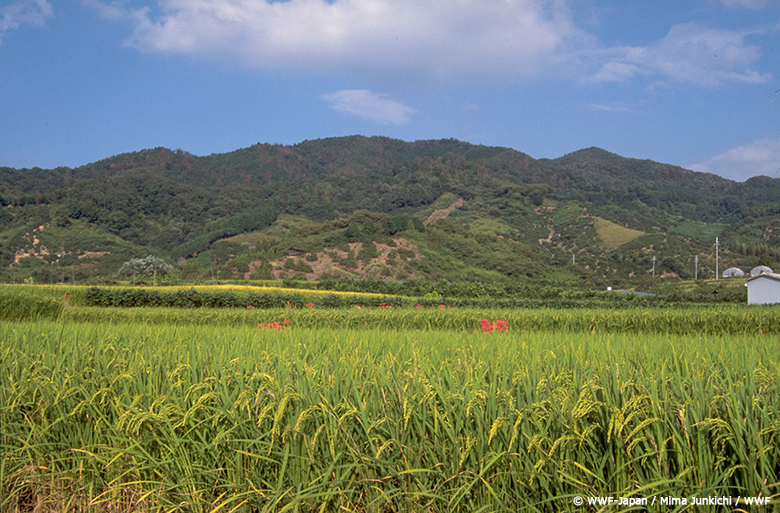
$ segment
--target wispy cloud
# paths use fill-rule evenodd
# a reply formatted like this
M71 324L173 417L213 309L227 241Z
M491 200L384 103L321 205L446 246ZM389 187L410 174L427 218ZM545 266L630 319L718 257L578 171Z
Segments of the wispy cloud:
M704 162L689 166L691 170L714 173L734 180L743 181L753 176L764 175L776 178L780 172L780 140L766 138L731 149Z
M520 79L567 69L575 50L595 43L595 39L577 28L563 0L508 1L504 0L460 0L453 2L438 0L288 0L283 2L264 0L158 0L158 9L129 9L122 3L88 0L105 17L115 19L122 13L134 26L127 44L146 51L172 53L236 61L249 66L268 69L295 69L382 74L386 76L421 76L428 79L465 80L500 76Z
M29 25L41 27L45 25L46 20L53 16L53 9L47 0L19 0L8 5L0 7L0 41L1 43L4 33L10 30L16 29L23 25Z
M586 105L585 107L590 110L601 111L605 112L618 113L636 113L637 111L633 108L624 103L616 102L611 103L591 103Z
M769 4L769 0L720 0L722 4L728 7L735 8L739 8L760 9L765 7Z
M412 108L400 102L391 99L384 95L378 94L368 90L343 90L323 95L323 99L329 103L332 109L345 114L384 124L402 125L410 122L412 116L416 111Z
M597 71L587 79L593 82L622 82L641 76L667 81L713 87L727 82L762 83L771 79L771 75L759 72L755 67L760 55L760 47L745 43L745 38L751 33L707 28L694 23L674 25L664 38L652 45L641 47L621 47L601 50L593 53L596 62L602 61Z

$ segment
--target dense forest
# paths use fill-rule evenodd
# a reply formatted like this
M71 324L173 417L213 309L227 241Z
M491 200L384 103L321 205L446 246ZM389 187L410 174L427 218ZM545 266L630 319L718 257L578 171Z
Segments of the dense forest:
M158 148L119 155L77 168L33 169L0 168L0 281L71 282L107 282L131 259L153 255L173 266L166 280L370 277L385 280L428 280L555 284L576 287L642 285L651 280L654 255L656 279L672 280L715 277L714 243L719 236L720 268L780 264L780 181L763 176L740 182L647 160L628 159L598 148L584 149L556 159L536 159L512 149L474 145L452 139L408 142L381 137L354 136L301 142L292 146L261 144L224 154L196 157L184 151Z

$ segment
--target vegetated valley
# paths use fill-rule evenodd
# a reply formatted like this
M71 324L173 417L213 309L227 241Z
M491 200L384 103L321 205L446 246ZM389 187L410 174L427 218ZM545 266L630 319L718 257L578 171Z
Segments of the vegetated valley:
M778 264L780 252L775 229L780 218L779 181L763 176L740 183L655 162L627 159L593 147L553 160L537 160L516 151L446 140L409 143L384 138L346 137L283 146L263 144L226 154L200 157L161 148L122 155L75 169L0 169L0 282L0 317L0 511L191 511L530 512L601 511L598 500L622 500L623 509L651 509L657 500L674 500L674 512L716 497L718 506L738 510L760 499L767 512L780 498L780 309L746 304L743 280L703 280L715 277L715 237L719 237L720 268ZM652 295L606 293L607 286L659 292Z
M650 287L655 256L655 282L694 279L698 257L698 278L715 278L715 236L721 241L719 271L734 266L776 265L780 259L780 181L760 176L742 183L647 160L629 159L592 147L555 159L537 159L508 148L478 146L454 140L405 142L381 137L354 136L301 142L292 146L261 144L224 154L196 157L184 151L160 148L119 155L78 168L22 169L0 168L0 280L5 282L88 283L124 278L117 274L127 260L153 255L170 263L174 269L164 278L170 282L206 280L360 278L526 284L577 287Z

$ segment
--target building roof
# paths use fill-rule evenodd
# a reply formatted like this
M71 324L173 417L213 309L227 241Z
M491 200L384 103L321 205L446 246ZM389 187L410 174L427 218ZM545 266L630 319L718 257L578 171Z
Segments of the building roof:
M775 280L780 282L780 274L776 273L767 272L763 272L763 273L757 275L751 276L746 279L746 283L756 280L760 278L767 278Z

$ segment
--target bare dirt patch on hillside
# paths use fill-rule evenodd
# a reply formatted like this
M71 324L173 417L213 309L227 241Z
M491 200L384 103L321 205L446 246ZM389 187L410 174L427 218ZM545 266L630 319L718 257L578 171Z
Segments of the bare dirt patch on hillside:
M455 201L448 207L443 209L436 210L422 223L427 226L439 220L447 218L451 213L455 209L463 205L465 202L461 197Z
M303 256L290 256L270 261L274 278L279 279L287 276L302 275L308 280L320 279L325 274L333 276L356 277L392 278L403 272L411 278L415 277L413 272L408 266L408 262L419 258L419 254L416 248L406 238L396 238L394 247L386 243L373 242L378 255L368 260L358 260L357 257L363 247L363 242L353 242L348 245L349 251L337 248L327 248L315 253L317 259L312 261ZM248 279L263 263L259 261L249 262L249 271L243 275ZM307 265L313 270L303 273L293 270L301 265L301 262ZM292 260L291 264L285 265L288 260Z

